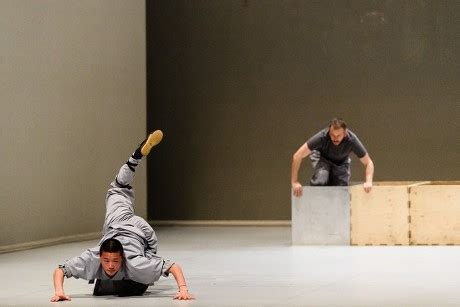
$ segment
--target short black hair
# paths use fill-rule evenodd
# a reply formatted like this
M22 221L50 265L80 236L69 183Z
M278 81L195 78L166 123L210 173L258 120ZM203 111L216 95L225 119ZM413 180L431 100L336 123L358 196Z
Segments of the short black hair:
M101 244L99 252L99 255L102 255L103 252L108 252L112 253L119 252L122 257L123 255L123 247L121 243L117 240L113 238L111 238L106 240Z

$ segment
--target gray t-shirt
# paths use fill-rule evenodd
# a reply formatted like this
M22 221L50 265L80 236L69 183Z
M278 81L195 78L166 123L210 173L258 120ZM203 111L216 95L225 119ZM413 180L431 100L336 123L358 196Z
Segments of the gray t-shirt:
M339 145L334 145L329 135L329 128L325 128L316 134L312 137L306 142L310 150L314 151L315 150L319 152L321 157L338 165L350 162L349 153L354 152L358 158L362 158L366 155L367 151L356 135L348 129L346 135L342 141Z

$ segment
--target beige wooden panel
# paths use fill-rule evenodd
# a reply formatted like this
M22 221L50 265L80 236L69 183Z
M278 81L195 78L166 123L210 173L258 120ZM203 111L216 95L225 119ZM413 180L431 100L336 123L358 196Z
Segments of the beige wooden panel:
M409 245L409 224L408 219L409 213L408 202L409 198L408 191L408 187L411 183L397 182L399 183L384 184L379 183L375 185L370 193L366 193L360 185L350 187L350 192L351 198L350 202L351 212L350 218L351 222L351 245Z
M460 181L429 181L429 184L434 185L460 185Z
M420 182L418 181L378 181L380 182L375 182L374 181L373 186L413 186L423 184L427 184L431 182L429 181Z
M459 182L437 182L431 184L412 187L410 195L411 205L411 244L438 244L442 245L453 244L460 244L460 186Z

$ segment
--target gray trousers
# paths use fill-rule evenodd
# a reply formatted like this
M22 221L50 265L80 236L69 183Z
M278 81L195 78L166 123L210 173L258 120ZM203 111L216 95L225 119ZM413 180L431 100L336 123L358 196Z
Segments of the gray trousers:
M127 224L132 225L141 230L145 234L147 238L154 236L154 232L151 226L142 218L134 214L134 191L131 186L134 179L135 168L140 161L130 158L131 165L123 164L118 173L114 181L110 185L106 198L106 214L103 229L103 235L105 235L112 224Z
M311 179L310 184L313 186L348 186L351 174L350 162L346 162L342 164L338 165L321 157L316 155L312 157L312 164L314 168L314 173Z

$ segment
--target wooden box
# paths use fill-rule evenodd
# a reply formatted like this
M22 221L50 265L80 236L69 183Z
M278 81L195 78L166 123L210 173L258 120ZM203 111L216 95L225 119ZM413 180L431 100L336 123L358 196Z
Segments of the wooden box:
M411 213L410 230L411 235L410 239L410 243L416 245L456 245L460 244L460 181L438 182L434 181L427 184L412 187L410 195L410 209Z
M350 215L351 245L409 245L409 223L410 219L409 202L409 196L410 188L423 183L411 182L375 182L371 192L367 194L364 190L362 185L350 186L350 206L351 210Z

